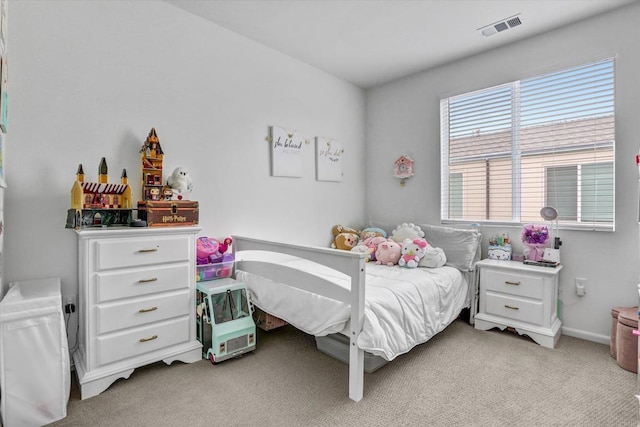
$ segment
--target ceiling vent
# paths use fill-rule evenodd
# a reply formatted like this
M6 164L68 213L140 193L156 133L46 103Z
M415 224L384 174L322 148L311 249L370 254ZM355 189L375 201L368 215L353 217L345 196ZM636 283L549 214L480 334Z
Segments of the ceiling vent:
M520 14L515 15L505 19L489 25L479 28L478 31L480 31L483 36L487 37L520 25L523 23L520 18Z

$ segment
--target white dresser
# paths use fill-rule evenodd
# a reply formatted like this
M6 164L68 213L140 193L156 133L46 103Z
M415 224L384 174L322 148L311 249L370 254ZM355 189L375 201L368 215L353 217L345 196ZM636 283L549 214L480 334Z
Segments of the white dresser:
M79 345L73 356L82 398L86 399L102 392L119 378L128 378L135 368L162 360L168 365L177 359L189 364L202 359L201 345L196 339L195 306L195 239L200 227L168 227L164 228L131 228L78 230L79 282Z
M558 280L562 265L555 268L525 265L521 262L514 261L492 260L481 260L476 265L480 270L479 313L475 316L475 328L485 330L497 327L503 330L507 328L514 330L520 334L529 336L537 343L545 347L553 348L561 333L561 322L557 315Z

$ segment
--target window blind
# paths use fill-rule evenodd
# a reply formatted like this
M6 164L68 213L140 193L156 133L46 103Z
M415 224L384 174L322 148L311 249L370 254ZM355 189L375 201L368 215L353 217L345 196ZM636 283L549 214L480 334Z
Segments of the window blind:
M560 225L604 229L613 229L615 222L615 133L614 62L612 58L441 100L441 154L442 202L441 213L443 221L467 221L483 223L518 223L541 222L540 208L553 205L558 211Z

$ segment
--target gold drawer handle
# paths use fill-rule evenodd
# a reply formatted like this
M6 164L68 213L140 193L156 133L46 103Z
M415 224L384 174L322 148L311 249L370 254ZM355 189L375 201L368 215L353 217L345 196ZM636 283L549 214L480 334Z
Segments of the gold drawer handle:
M156 281L159 279L156 277L148 279L141 279L137 282L140 283L147 283Z
M520 282L506 281L505 280L505 284L519 286L520 284Z
M519 310L519 307L518 307L507 305L505 303L504 307L512 310Z
M140 309L139 312L142 313L151 312L157 310L158 308L159 307L155 306L147 309Z
M158 251L158 248L152 248L150 249L141 249L137 252L144 253L154 252Z
M153 335L153 336L146 338L142 338L138 341L142 343L145 342L154 340L158 338L158 335Z

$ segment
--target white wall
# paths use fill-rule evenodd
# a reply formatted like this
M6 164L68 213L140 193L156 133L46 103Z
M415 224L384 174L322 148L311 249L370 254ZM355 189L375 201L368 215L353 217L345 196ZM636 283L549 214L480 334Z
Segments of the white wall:
M411 76L367 91L367 196L366 203L369 219L387 222L416 221L436 224L440 222L440 193L439 100L446 97L584 63L616 54L616 232L562 231L562 261L564 265L560 281L561 298L564 304L562 314L564 333L604 343L608 342L611 307L618 305L637 306L638 297L636 289L639 275L638 192L638 172L633 159L640 145L640 88L638 77L640 70L640 4L635 4L602 16L438 68ZM390 173L393 160L403 153L411 155L415 161L416 174L402 189ZM486 254L486 238L498 232L507 232L513 237L519 236L521 227L483 227ZM574 281L576 277L587 277L586 296L579 297L575 295Z
M13 280L51 276L61 276L64 294L78 294L76 233L64 228L77 166L82 163L88 181L96 180L100 157L107 157L110 182L119 182L122 169L126 167L136 201L140 196L139 151L151 127L155 127L165 153L165 178L177 165L189 168L196 184L191 198L200 202L201 235L222 237L233 233L327 246L331 240L331 227L337 223L360 224L364 219L364 94L361 89L160 1L22 1L9 4L9 53L11 72L9 107L9 142L6 147L8 187L5 202L5 283ZM304 147L304 178L270 177L268 133L269 125L285 126L312 140L315 135L336 138L344 144L344 180L340 183L315 181L314 143Z
M634 5L563 29L368 90L366 100L358 88L162 2L106 1L11 2L9 13L9 52L10 64L9 131L6 155L8 189L5 194L4 292L8 281L49 276L61 276L65 295L77 293L77 252L74 232L63 228L77 165L82 162L89 180L93 179L101 157L107 157L111 181L117 181L122 169L126 168L138 199L138 151L151 127L156 127L165 152L167 172L182 164L190 169L195 179L194 199L199 200L202 235L246 234L323 245L330 241L330 227L337 223L361 225L366 217L387 222L414 221L438 223L440 204L439 99L445 97L617 54L616 232L610 233L564 231L562 286L564 332L605 343L608 338L611 305L636 305L635 285L638 280L637 170L632 157L638 151L640 88L638 84L640 28L640 5ZM270 177L267 137L268 125L287 126L310 138L317 135L338 138L345 146L343 183L316 182L312 143L304 153L305 176L299 179ZM403 189L391 174L392 161L404 152L416 159L416 174ZM587 277L587 295L579 299L572 290L574 277ZM483 229L485 237L502 230L516 237L520 228ZM365 146L365 106L367 150Z

